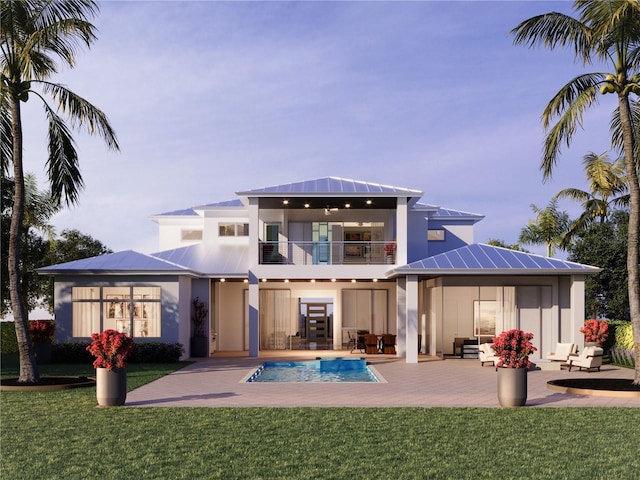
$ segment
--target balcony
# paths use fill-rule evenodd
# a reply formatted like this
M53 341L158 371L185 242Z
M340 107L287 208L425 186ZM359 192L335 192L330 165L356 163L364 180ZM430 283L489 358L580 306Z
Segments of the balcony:
M295 241L291 242L260 242L260 264L311 265L372 265L395 264L395 243L387 241L345 241L337 242L321 241L317 242L309 241ZM393 248L388 247L393 244Z

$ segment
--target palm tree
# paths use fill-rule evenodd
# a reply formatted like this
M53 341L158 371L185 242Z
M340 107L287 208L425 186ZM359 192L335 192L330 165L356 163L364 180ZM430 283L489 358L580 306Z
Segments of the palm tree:
M20 358L19 382L39 382L39 377L28 332L27 316L23 305L20 267L22 230L25 212L25 180L23 170L23 140L20 102L27 102L31 95L41 100L48 120L48 146L47 173L54 201L68 205L77 203L83 184L71 130L59 112L71 121L71 127L85 127L89 133L101 135L110 149L119 149L116 136L105 114L86 100L61 85L48 80L57 70L56 59L72 68L75 64L76 50L83 45L89 47L95 39L95 27L89 22L99 10L94 0L73 0L62 2L42 0L14 0L0 2L1 85L0 108L3 120L0 130L2 172L8 172L13 165L14 192L8 253L10 294ZM46 100L47 95L57 104L57 108L52 107ZM10 150L4 142L12 144Z
M636 0L575 0L573 7L578 14L577 18L561 13L553 12L533 17L523 22L511 31L515 43L531 47L539 45L553 50L557 47L571 47L585 66L597 60L612 68L610 72L583 73L563 86L547 105L542 115L543 125L547 130L541 167L545 181L549 179L560 155L562 145L570 145L573 134L582 123L583 113L598 102L598 94L616 94L618 103L611 126L619 126L619 132L613 132L612 140L619 139L618 145L623 155L629 190L630 208L627 261L630 313L635 344L635 374L634 383L640 385L640 288L639 265L640 207L640 186L638 182L637 159L636 153L638 128L634 121L630 95L640 95L640 3Z
M519 244L544 244L546 247L546 255L551 258L555 253L556 248L562 248L562 241L569 229L570 224L569 215L565 212L559 212L557 208L557 200L552 200L546 208L542 209L533 204L530 206L536 215L536 220L530 220L527 226L522 229L518 241Z
M625 207L629 204L628 188L624 171L624 162L621 158L612 163L606 153L598 155L592 152L583 157L583 163L586 178L589 184L590 192L575 188L566 188L555 194L554 199L568 198L582 203L583 213L572 224L568 233L563 242L565 248L574 236L582 232L594 221L598 220L601 224L607 220L616 207Z
M41 263L46 256L41 250L33 247L47 245L32 230L37 230L46 236L50 242L54 240L55 232L54 227L50 223L51 217L60 210L60 202L54 202L49 191L39 190L35 175L28 172L25 176L25 211L22 229L21 283L23 287L22 296L26 314L36 306L34 302L40 294L38 286L43 283L34 270L34 258ZM2 250L8 251L10 225L13 201L14 183L12 179L2 177L2 198L0 215L2 224L0 233ZM2 263L0 281L2 296L2 303L0 307L0 316L7 314L11 309L9 287L8 263ZM45 265L37 262L38 266Z

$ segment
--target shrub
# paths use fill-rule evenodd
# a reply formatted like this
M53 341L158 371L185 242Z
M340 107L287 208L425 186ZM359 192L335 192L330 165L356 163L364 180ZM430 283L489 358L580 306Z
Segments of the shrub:
M134 342L133 348L128 360L129 363L169 363L178 361L183 352L183 346L178 343L146 342ZM91 342L65 342L65 343L53 343L53 361L56 363L77 363L88 364L93 362L94 358L87 350Z
M616 347L628 350L634 350L635 346L633 335L631 322L624 322L624 324L619 326L616 330Z
M500 335L493 337L493 347L497 355L500 359L495 367L516 368L530 368L531 363L529 359L529 355L533 354L537 349L531 342L533 335L532 333L526 333L518 329L511 330L502 332Z
M108 329L100 333L94 333L91 335L92 341L87 350L96 358L93 363L94 368L106 368L109 370L116 368L123 368L127 366L127 361L133 346L133 339L125 334L112 329Z
M182 345L178 343L146 342L134 343L133 348L129 360L130 363L165 363L178 362L184 350Z
M54 343L53 346L52 358L54 363L77 363L88 364L93 362L93 357L87 350L90 344L89 342L67 342L63 343Z
M53 320L35 320L29 322L29 331L31 338L32 342L37 343L52 343L54 339L55 328L55 324Z
M585 321L584 326L579 331L585 335L585 342L595 342L599 344L603 344L606 340L608 336L608 323L603 320L592 319Z
M606 341L601 345L605 352L609 351L616 345L617 330L620 326L624 326L630 323L628 321L618 320L607 320L608 326L609 335Z
M0 323L0 346L2 354L9 354L18 352L18 347L17 340L15 332L15 325L13 321L4 321Z

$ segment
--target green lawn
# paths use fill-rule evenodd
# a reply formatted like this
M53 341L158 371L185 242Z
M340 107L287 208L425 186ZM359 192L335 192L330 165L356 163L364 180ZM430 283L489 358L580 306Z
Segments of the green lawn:
M271 479L275 478L328 479L467 479L552 479L556 478L623 479L639 478L640 464L636 435L640 424L640 408L518 408L514 409L382 408L96 408L95 388L48 392L0 392L1 450L0 479L83 479ZM128 383L131 389L178 368L180 364L148 364L129 366ZM91 366L55 365L41 367L42 374L92 375ZM15 371L3 363L3 376L15 376Z

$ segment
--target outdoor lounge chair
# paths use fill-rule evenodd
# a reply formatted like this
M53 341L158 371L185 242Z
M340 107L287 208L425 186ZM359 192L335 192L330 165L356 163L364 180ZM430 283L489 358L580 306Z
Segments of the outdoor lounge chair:
M569 370L570 372L572 367L579 367L579 369L586 368L588 372L593 368L597 368L599 372L602 364L603 353L603 349L599 347L590 346L584 348L580 355L570 356L568 360Z
M481 366L484 366L484 362L492 362L497 369L497 364L501 357L496 356L495 350L492 348L491 343L484 343L479 346L478 357L481 362Z
M556 347L554 352L550 352L547 356L547 359L553 361L558 361L566 364L570 355L575 355L577 351L577 345L572 343L557 343Z

